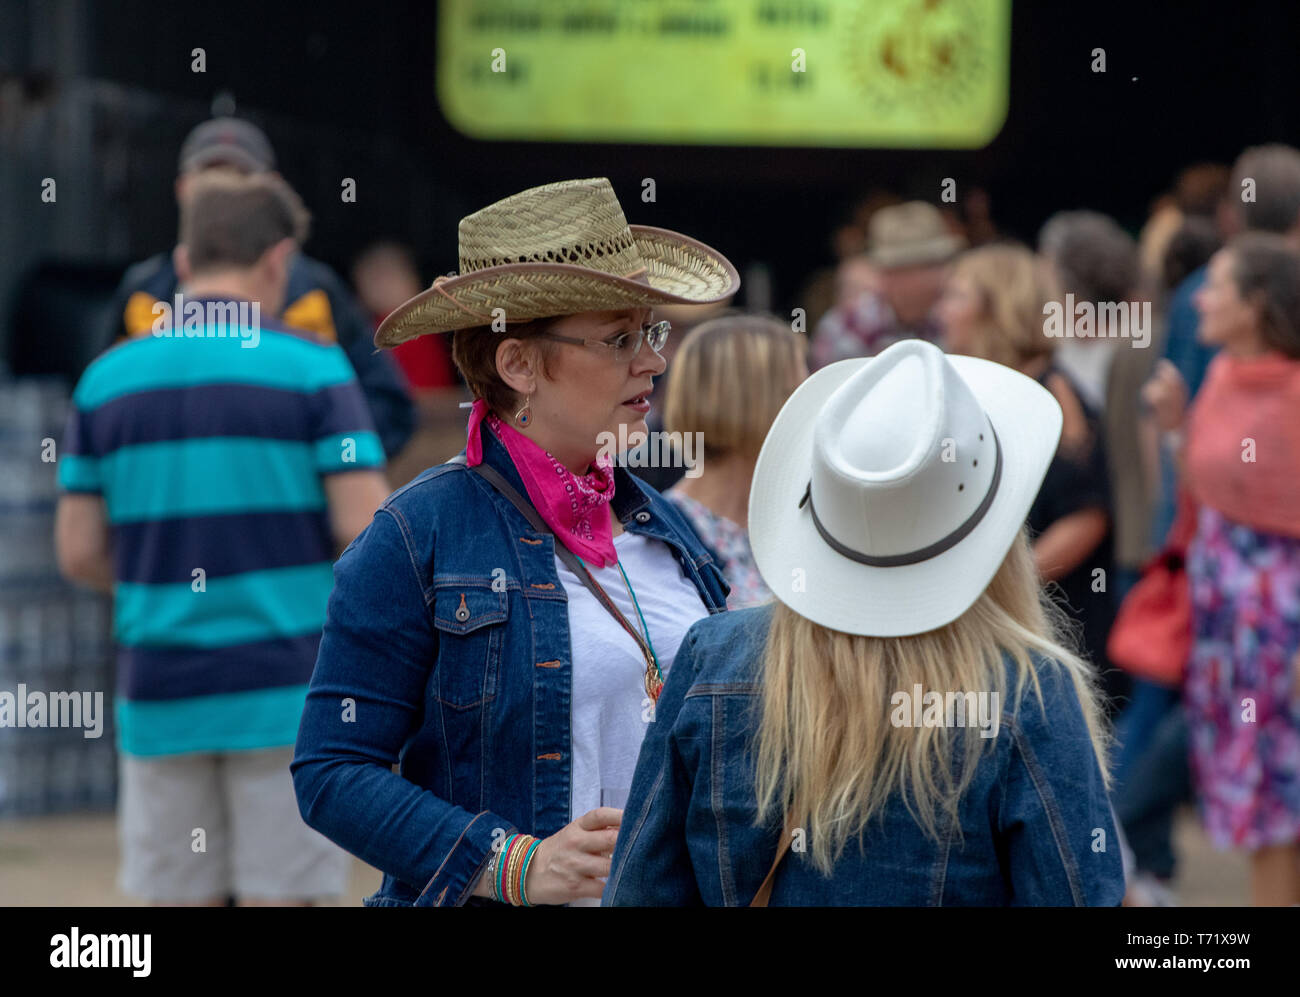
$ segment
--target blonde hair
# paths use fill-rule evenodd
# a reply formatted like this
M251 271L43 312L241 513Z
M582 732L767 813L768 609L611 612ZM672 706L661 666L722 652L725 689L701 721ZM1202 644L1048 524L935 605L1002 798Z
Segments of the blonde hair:
M958 263L954 274L969 281L981 299L984 319L977 327L972 350L973 355L1016 369L1041 358L1050 359L1055 351L1055 343L1044 331L1044 307L1048 301L1060 300L1059 287L1050 265L1023 247L1011 245L993 245L979 248L964 255ZM1062 407L1063 423L1060 451L1082 460L1092 439L1085 412L1078 398L1059 373L1052 373L1045 384Z
M699 324L686 336L674 358L669 372L663 426L670 433L702 433L705 458L735 453L755 459L774 419L800 380L807 344L805 338L771 315L728 314Z
M1026 248L1009 245L991 245L974 250L962 256L957 263L953 277L968 280L981 299L984 318L977 330L973 354L1014 368L1034 359L1052 356L1054 344L1044 331L1044 305L1057 297L1055 283L1046 266Z
M890 720L892 694L921 684L926 690L998 693L1000 712L1018 713L1024 689L1031 683L1045 712L1032 653L1059 664L1076 692L1106 784L1109 740L1092 669L1067 646L1065 618L1043 593L1023 528L987 589L959 619L941 628L914 636L886 638L852 635L824 628L776 602L762 662L761 716L755 746L759 824L783 815L805 830L813 863L827 875L852 836L861 841L868 824L896 792L927 835L938 840L936 815L946 811L956 828L959 801L973 779L981 750L998 742L967 730L963 759L953 758L955 731L945 727L896 727ZM1004 651L1015 662L1016 683L1011 697L1007 696Z

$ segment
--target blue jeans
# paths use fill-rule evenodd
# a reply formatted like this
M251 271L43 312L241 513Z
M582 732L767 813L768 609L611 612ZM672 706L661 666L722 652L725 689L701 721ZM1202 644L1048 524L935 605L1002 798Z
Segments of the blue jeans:
M1178 805L1191 797L1187 725L1178 691L1135 679L1132 701L1117 722L1116 731L1120 744L1112 796L1115 813L1126 834L1138 868L1164 879L1172 876L1176 863L1172 842L1173 815Z

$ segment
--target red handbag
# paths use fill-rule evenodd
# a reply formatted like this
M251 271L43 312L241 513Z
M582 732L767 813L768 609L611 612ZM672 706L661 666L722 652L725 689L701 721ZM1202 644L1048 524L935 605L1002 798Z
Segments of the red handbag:
M1175 688L1181 685L1192 648L1193 628L1190 587L1185 565L1186 551L1196 531L1196 504L1185 490L1180 492L1177 512L1163 548L1143 569L1141 576L1122 602L1107 641L1107 654L1111 662L1137 677L1155 683Z

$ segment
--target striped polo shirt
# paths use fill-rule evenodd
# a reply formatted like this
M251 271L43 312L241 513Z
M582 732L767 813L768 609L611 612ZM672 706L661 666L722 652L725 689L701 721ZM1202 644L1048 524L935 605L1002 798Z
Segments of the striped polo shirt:
M383 453L351 366L341 348L304 333L261 320L256 335L208 321L172 336L150 335L114 346L89 366L75 389L57 472L64 492L103 495L113 539L115 637L119 647L116 706L119 746L126 754L145 756L293 745L327 610L334 554L323 476L383 466Z

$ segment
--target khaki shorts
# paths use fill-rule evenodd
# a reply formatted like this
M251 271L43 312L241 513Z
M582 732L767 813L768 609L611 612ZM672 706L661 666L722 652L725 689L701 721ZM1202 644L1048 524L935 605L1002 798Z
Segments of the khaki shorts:
M240 900L312 900L340 895L345 891L352 857L302 822L289 769L292 747L246 751L154 757L120 756L119 829L122 859L118 886L129 895L156 902L192 902L236 896Z

